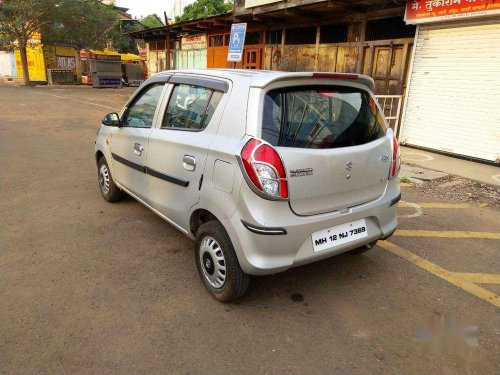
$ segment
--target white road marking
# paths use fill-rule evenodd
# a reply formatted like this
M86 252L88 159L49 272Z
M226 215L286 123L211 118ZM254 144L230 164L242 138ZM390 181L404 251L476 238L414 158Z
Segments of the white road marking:
M119 111L119 109L112 107L96 103L82 100L71 98L70 98L63 96L52 94L42 93L38 93L42 95L50 96L67 100L69 100L86 104L96 106L114 110L115 111Z
M428 202L424 202L422 203L418 203L419 207L422 208L444 209L463 209L470 208L470 206L466 204L460 203L461 204L448 203ZM402 208L409 207L414 207L409 204L403 201L399 201L398 207Z
M426 154L414 152L405 152L403 156L403 160L408 161L429 161L434 160L434 157L431 156ZM420 157L414 158L408 157L408 155L415 155Z
M404 215L402 215L398 214L397 217L404 218L413 218L421 216L423 212L421 206L415 203L408 202L404 201L400 201L400 202L405 204L403 205L406 207L411 207L415 209L415 213Z

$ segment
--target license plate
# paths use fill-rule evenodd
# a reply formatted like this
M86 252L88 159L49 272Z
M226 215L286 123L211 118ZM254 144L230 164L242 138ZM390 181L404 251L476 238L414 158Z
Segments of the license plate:
M366 219L360 219L355 221L343 224L315 232L312 235L312 242L314 251L317 252L366 237L368 234L367 232Z

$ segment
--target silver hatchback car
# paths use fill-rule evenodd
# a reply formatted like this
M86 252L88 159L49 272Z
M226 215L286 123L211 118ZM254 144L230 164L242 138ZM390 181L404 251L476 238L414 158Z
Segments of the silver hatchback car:
M370 77L354 74L320 73L302 73L216 69L192 71L165 71L147 80L130 99L121 112L106 115L97 136L95 152L100 190L105 201L116 203L126 192L194 240L196 264L202 281L210 293L221 302L240 298L247 290L251 275L272 274L348 251L359 253L373 247L377 240L389 237L397 228L396 205L401 196L397 175L401 164L398 143L372 93L374 82Z

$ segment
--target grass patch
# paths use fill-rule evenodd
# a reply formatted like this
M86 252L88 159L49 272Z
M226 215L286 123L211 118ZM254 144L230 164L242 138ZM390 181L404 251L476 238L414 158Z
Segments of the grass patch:
M400 183L411 183L411 182L407 177L403 177L399 179Z

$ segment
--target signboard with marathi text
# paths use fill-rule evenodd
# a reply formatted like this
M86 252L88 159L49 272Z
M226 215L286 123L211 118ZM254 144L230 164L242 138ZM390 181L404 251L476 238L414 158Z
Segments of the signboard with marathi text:
M232 24L229 43L227 62L240 62L242 59L246 33L247 23L235 23L237 24Z
M467 18L494 15L500 14L500 0L408 0L406 5L405 20L406 24L417 24L456 20Z
M205 49L207 48L207 42L206 35L192 35L190 36L183 36L181 40L181 49L184 50Z

